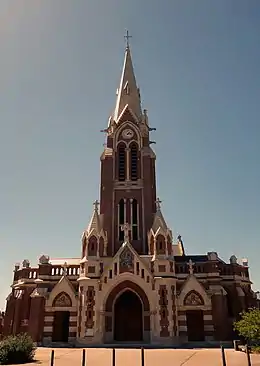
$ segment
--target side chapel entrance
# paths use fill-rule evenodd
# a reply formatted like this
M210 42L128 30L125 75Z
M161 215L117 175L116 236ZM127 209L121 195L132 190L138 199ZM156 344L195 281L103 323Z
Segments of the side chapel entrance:
M204 332L204 328L203 311L201 310L190 310L186 312L186 321L187 325L188 341L204 341L205 339Z
M125 290L116 300L114 306L114 340L121 342L139 342L143 340L143 310L141 301L139 297L134 292L130 290Z
M68 342L69 332L69 324L70 312L68 311L55 311L53 326L52 341L55 342Z
M184 300L184 305L187 306L192 307L195 309L187 310L186 313L186 321L187 329L188 341L193 342L200 341L204 341L205 339L204 328L204 315L203 310L202 310L197 307L200 307L204 305L204 301L200 294L195 291L190 291L186 296Z
M63 292L61 292L61 293L57 295L53 302L52 306L55 308L58 308L54 313L53 329L52 334L52 341L55 342L68 342L69 334L69 328L70 312L65 309L72 306L72 301L70 297L67 293ZM64 307L64 310L60 309Z

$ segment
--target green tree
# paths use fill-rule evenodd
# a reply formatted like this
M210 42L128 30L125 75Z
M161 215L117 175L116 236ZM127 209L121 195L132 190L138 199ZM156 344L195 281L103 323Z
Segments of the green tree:
M260 339L260 310L258 309L252 309L250 310L241 314L241 318L240 320L235 322L234 324L234 328L239 334L239 335L243 337L247 340L255 343L259 343Z

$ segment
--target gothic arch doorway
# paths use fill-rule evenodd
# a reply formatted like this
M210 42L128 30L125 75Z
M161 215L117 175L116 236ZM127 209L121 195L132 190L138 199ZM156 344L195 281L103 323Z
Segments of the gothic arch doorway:
M123 292L116 298L113 311L114 315L114 340L120 342L138 342L143 341L143 305L138 295L134 292L128 289Z
M150 306L148 298L144 290L137 284L129 280L125 280L116 285L111 291L105 301L104 308L105 306L105 342L111 343L112 342L119 338L123 342L138 342L143 341L149 344L150 340ZM135 321L136 326L135 331L131 330L131 329L124 333L119 330L120 323L122 327L126 327L128 323ZM132 309L127 305L128 301L132 304ZM135 313L134 309L138 309Z

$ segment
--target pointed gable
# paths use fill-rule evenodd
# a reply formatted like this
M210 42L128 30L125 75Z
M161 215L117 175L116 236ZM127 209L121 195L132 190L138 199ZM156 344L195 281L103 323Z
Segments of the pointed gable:
M190 275L186 280L182 286L180 294L178 298L178 302L180 306L211 306L211 302L210 298L206 292L204 287L202 286L194 275Z
M152 277L152 274L146 265L142 260L138 254L129 242L125 242L120 248L114 257L104 270L103 275L102 273L102 278L107 277L109 278L109 271L114 270L114 265L116 262L117 270L116 276L122 274L126 272L138 275L141 277L143 273L145 279L147 275Z
M60 307L76 307L77 305L74 287L72 285L67 276L63 276L60 280L54 287L50 293L48 298L46 302L46 307L51 307L55 306ZM61 306L62 302L63 300L63 306L62 304Z

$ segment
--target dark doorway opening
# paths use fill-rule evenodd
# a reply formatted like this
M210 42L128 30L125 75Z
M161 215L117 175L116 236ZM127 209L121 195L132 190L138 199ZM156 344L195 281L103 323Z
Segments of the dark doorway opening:
M186 320L188 337L188 341L204 341L205 339L204 330L204 326L203 311L201 310L191 310L186 312Z
M117 299L114 306L114 340L121 342L139 342L143 340L143 313L142 304L140 299L133 291L127 290L120 295Z
M69 332L69 324L70 312L68 311L56 311L54 317L53 327L52 340L54 342L68 342Z

